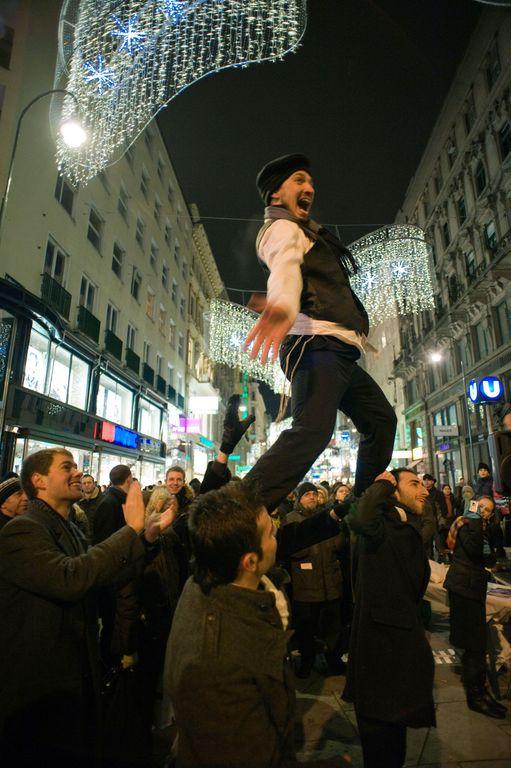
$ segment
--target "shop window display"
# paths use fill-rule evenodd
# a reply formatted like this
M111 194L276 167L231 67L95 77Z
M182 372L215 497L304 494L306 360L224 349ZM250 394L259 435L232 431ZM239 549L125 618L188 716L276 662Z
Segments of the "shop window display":
M139 432L146 435L160 439L161 427L161 409L143 398L141 398L139 405Z
M96 414L102 418L120 425L131 428L132 424L133 398L133 393L114 379L104 374L101 374L97 398Z

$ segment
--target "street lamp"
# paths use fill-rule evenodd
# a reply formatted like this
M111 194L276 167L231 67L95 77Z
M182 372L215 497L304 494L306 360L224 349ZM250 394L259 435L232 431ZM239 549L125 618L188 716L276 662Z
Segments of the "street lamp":
M69 96L75 101L77 114L80 115L80 105L74 93L65 89L52 89L39 94L35 97L23 108L18 119L16 129L13 145L10 158L6 183L0 207L0 241L2 235L5 212L12 180L13 167L22 123L25 115L32 106L44 97L57 93L61 93ZM87 139L87 135L79 120L75 118L67 118L61 125L59 130L64 142L70 147L77 148L83 144Z

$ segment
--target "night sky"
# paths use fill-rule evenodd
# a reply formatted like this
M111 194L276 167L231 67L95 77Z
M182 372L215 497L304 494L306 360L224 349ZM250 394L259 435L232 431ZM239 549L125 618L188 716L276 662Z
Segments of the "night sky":
M347 243L394 219L483 6L472 0L308 0L308 27L298 52L286 56L282 62L253 65L246 69L229 70L202 79L172 101L158 119L176 172L187 200L198 204L225 285L245 290L264 289L264 279L253 250L259 223L224 221L228 218L261 219L262 207L254 182L257 171L266 161L288 152L303 152L311 158L317 193L313 217L324 223L338 224L340 237Z

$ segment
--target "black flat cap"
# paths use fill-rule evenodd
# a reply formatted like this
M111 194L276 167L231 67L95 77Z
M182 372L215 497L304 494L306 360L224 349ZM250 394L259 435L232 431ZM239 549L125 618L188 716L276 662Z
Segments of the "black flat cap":
M261 169L257 176L256 183L259 192L265 204L269 205L271 200L271 196L281 185L288 177L297 171L302 170L310 172L310 161L304 154L290 154L272 160Z

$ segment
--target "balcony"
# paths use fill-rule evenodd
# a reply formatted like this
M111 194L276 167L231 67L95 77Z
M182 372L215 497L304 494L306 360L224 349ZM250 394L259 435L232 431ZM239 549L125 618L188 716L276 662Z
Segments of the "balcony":
M84 306L78 306L77 324L77 328L95 342L98 343L100 331L100 321Z
M469 286L475 283L483 274L487 268L486 263L482 262L467 272L467 281Z
M157 374L156 379L156 390L165 397L166 389L166 383L164 378Z
M62 316L69 320L71 301L71 294L64 289L61 284L56 281L48 273L43 273L42 277L41 292L42 299Z
M132 350L126 347L125 358L125 366L137 375L139 375L140 367L140 357Z
M152 388L154 385L154 369L145 362L142 369L142 377L146 383L148 383Z
M177 407L182 411L184 411L185 400L183 395L179 394L177 394Z
M119 360L123 359L122 358L122 351L123 343L111 330L107 329L105 332L105 351L109 353L115 357Z
M176 398L177 394L175 388L171 385L169 383L167 393L167 397L170 402L175 405L176 403Z

